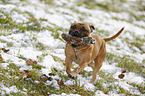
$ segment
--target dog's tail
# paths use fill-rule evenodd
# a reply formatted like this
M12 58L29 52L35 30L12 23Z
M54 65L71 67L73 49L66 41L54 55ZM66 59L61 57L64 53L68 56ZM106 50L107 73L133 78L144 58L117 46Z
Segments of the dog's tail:
M113 36L109 38L104 38L105 42L106 42L110 41L114 39L120 35L124 29L124 26L118 33Z

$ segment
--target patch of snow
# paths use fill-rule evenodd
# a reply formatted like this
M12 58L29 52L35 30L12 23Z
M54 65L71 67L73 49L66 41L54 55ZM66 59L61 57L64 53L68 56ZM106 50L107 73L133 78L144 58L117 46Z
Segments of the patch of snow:
M92 84L90 83L86 83L85 85L84 83L84 87L86 90L93 91L97 88Z
M84 68L84 70L88 72L93 71L93 69L92 68L87 66L87 67Z
M8 4L5 5L1 4L0 3L0 8L3 9L5 9L3 10L9 13L10 13L12 9L16 8L16 5Z
M37 51L37 50L31 47L27 47L25 48L24 47L20 48L20 50L19 54L20 54L25 57L29 59L32 59L37 60L37 56L39 56L43 53L41 51Z
M12 17L14 22L19 23L25 23L29 21L26 17L26 16L21 15L23 14L18 14L17 12L13 12Z
M101 91L99 90L98 90L95 92L95 96L109 96L105 94Z
M69 94L69 95L65 93L61 93L60 95L52 94L49 96L80 96L82 95L74 94Z
M8 94L13 93L11 92L18 93L16 92L26 93L24 92L23 92L17 89L16 86L12 85L14 86L8 87L4 86L1 82L0 86L2 86L0 88L2 92L2 94L0 95L5 95L5 93ZM2 91L2 90L3 90L4 91ZM5 91L7 92L4 92Z
M114 64L110 65L108 65L105 61L100 69L101 70L106 71L104 72L112 73L121 72L122 69L118 67L115 67L116 63L114 66Z
M73 80L68 80L64 83L67 85L74 85L75 83L75 81Z
M38 32L37 37L38 41L40 42L46 46L47 46L51 48L56 48L60 46L63 46L65 44L61 42L57 39L55 39L52 35L51 37L51 32L49 31L44 31L39 33Z
M36 80L35 79L34 83L38 83L37 84L41 82Z
M42 73L48 75L46 74L50 73L52 68L55 68L59 70L63 70L64 68L63 64L62 64L59 62L54 61L53 57L49 55L45 56L42 62L42 63L39 64L43 66L47 68L46 69L44 68L41 69Z
M121 86L123 89L127 90L133 94L140 95L142 93L140 93L138 89L137 91L137 88L130 85L124 82L120 82L118 83L120 87Z
M145 26L145 22L143 21L133 21L133 23L138 25L141 26Z
M81 76L81 75L78 74L77 77L78 84L81 86L87 83L91 82L91 78L89 77L86 78Z
M7 68L7 65L10 65L7 63L2 63L0 64L3 68Z
M110 12L110 14L114 17L116 17L122 19L129 20L130 19L130 15L125 12L116 13L114 12Z
M132 83L141 84L145 83L145 78L139 76L134 73L130 72L128 73L126 73L124 79L126 81Z
M143 51L144 53L145 51L145 42L143 47L142 45L141 48Z

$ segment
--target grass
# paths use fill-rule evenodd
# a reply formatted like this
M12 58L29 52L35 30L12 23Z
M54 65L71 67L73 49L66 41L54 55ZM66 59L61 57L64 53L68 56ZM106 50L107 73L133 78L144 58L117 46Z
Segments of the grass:
M98 71L100 72L98 74L101 79L97 80L97 83L96 81L95 86L97 86L97 90L102 90L103 92L108 91L108 92L112 91L117 90L117 86L113 84L115 83L113 82L119 81L113 78L113 74L106 73L102 71Z
M42 75L39 74L39 70L37 70L34 68L31 70L26 70L23 72L20 71L18 67L14 64L9 64L7 67L7 69L5 69L1 67L0 68L2 74L0 74L0 79L5 86L7 87L16 86L16 88L23 92L25 92L25 90L27 90L26 92L28 95L32 95L32 94L37 96L39 95L43 95L56 94L65 93L69 94L72 93L76 93L82 95L85 93L86 93L86 96L89 96L95 93L91 92L90 92L86 90L82 87L78 86L77 82L76 81L74 85L69 85L59 84L60 89L56 89L53 85L54 84L46 85L46 83L52 81L52 79L50 75L50 77L48 77L42 74ZM55 69L52 69L52 71L51 76L53 74L54 75L60 74L62 73ZM19 94L26 95L19 92L15 93L11 93L11 95L16 95L14 96L21 95ZM64 75L60 75L60 77L62 77L66 78L68 77ZM56 79L57 82L60 82L58 81L60 80ZM39 83L35 83L36 80Z
M72 80L65 74L65 69L61 70L55 67L51 69L51 73L48 73L48 77L47 75L41 73L41 69L45 67L40 64L47 55L53 56L53 60L62 64L65 66L64 60L63 60L56 56L52 55L49 51L53 51L53 48L51 48L38 41L36 34L47 29L55 39L58 39L63 42L60 32L68 32L68 29L55 25L57 24L50 23L47 19L43 18L37 19L32 13L27 11L23 12L19 10L14 8L10 13L5 10L7 9L0 9L0 22L0 36L11 36L12 34L16 34L21 33L30 32L30 38L23 41L27 44L22 44L21 47L26 47L30 45L34 46L32 47L39 51L42 51L42 55L37 56L38 64L30 65L26 64L27 67L31 67L33 69L28 69L21 71L21 67L16 64L10 59L8 60L2 59L3 54L11 55L11 49L10 49L10 53L5 53L0 49L0 84L2 84L6 87L11 87L15 86L20 91L16 92L11 92L10 94L6 93L6 90L3 90L3 86L0 86L0 96L4 92L6 96L12 95L15 96L35 95L36 96L47 96L51 94L57 94L59 95L63 93L72 94L76 94L88 96L93 96L97 90L101 90L104 94L108 94L111 92L117 92L118 94L133 95L130 91L126 90L122 87L113 83L121 81L113 77L114 73L108 73L103 71L99 71L98 78L95 84L96 89L93 91L85 90L84 85L80 86L80 81L74 80L74 85L66 85L67 80ZM110 2L101 3L94 0L81 0L75 3L78 6L84 6L88 9L93 10L99 9L108 13L113 12L119 13L120 12L129 12L130 15L138 21L143 20L145 16L139 15L139 16L132 12L124 9L116 8L115 3L117 6L121 6L129 1L125 0L121 0L119 3L113 0ZM131 56L125 55L123 57L112 53L108 53L106 60L109 64L117 63L116 67L118 67L141 76L141 77L145 78L145 74L144 67L137 63ZM135 40L131 40L128 38L119 38L128 44L130 44L136 47L142 51L141 46L142 48L145 39L141 39L133 34L131 34ZM19 23L13 20L12 16L13 12L20 14L29 20L26 22ZM84 21L86 16L91 16L83 12L79 12L79 10L71 6L67 9L71 9L75 13L81 15L77 18L81 21ZM127 82L127 84L138 89L140 93L145 94L144 88L144 84L139 84ZM58 7L66 8L66 4L59 5L55 4L53 0L39 0L51 7L54 5ZM9 41L0 38L0 43L5 44L8 48L13 48L16 43ZM92 75L92 72L83 71L79 75L86 79ZM109 36L109 33L107 33L103 30L96 29L97 34L101 36ZM20 59L25 61L30 58L28 58L22 55L18 51L18 53L13 54ZM133 23L132 19L128 20L122 19L115 17L111 18L118 21L125 21L123 22ZM49 22L49 24L55 26L55 27L48 26L44 27L40 26L42 22ZM137 6L138 9L134 8L132 4L132 10L143 11L143 7L138 5ZM8 0L1 0L2 4L13 4ZM28 3L28 0L19 0L23 2ZM136 27L144 28L144 27L134 24ZM141 0L136 3L143 4L142 0ZM5 63L8 67L2 67ZM143 51L139 54L144 54ZM12 37L11 40L15 41ZM71 14L65 14L71 16ZM58 9L57 12L60 13ZM111 42L110 44L114 45ZM143 60L142 63L145 63Z
M40 18L40 20L36 19L33 14L30 14L32 13L25 11L27 12L21 12L20 10L14 9L11 11L11 15L13 12L17 12L19 14L25 15L23 14L28 15L28 22L24 23L16 23L16 22L12 20L12 18L10 14L6 12L1 9L0 12L2 15L0 17L1 21L0 22L1 23L0 28L9 30L11 29L15 29L13 28L19 29L15 32L18 33L20 32L24 33L26 31L36 31L40 32L38 31L42 30L40 31L45 30L48 28L41 27L40 23L44 21L46 21L46 19Z
M107 59L106 57L107 61L112 61L108 63L111 63L109 64L113 63L117 63L117 65L116 66L124 69L130 72L134 72L135 73L143 76L144 78L144 74L145 72L143 66L142 66L136 62L132 59L131 60L130 56L125 55L122 57L116 55L112 53L108 53L107 55Z

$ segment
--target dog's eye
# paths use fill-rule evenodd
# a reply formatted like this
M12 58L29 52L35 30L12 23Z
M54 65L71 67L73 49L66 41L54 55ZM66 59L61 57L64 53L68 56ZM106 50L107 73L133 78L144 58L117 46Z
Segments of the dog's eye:
M76 29L76 25L74 25L70 27L73 29Z
M84 28L86 27L82 27L81 30L85 32L87 32L89 31Z

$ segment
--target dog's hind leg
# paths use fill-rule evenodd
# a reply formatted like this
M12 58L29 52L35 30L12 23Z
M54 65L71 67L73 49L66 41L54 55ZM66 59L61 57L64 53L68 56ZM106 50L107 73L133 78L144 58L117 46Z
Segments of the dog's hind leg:
M98 72L101 67L106 56L106 49L104 44L103 44L100 49L100 51L98 55L95 59L94 62L95 60L95 64L93 70L93 74L91 82L91 83L95 84L94 83L97 77Z
M98 60L96 60L95 63L95 65L93 69L93 74L91 82L91 83L95 84L94 83L97 77L98 72L101 67L103 62L98 62Z

